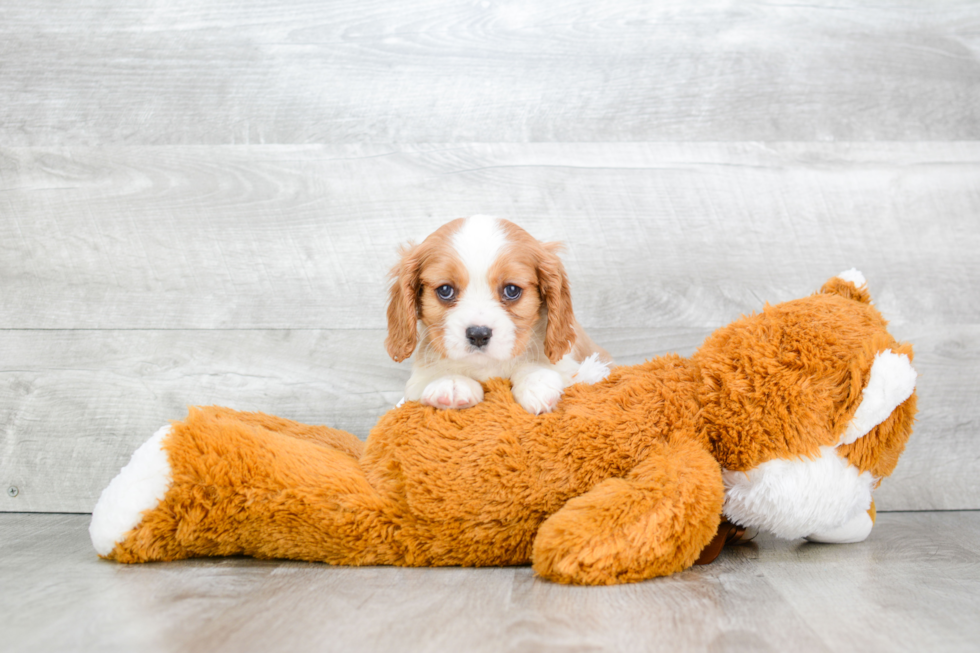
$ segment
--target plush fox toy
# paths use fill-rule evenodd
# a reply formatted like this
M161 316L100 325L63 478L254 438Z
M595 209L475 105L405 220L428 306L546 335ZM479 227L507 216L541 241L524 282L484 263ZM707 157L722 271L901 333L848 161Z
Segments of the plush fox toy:
M569 387L554 413L535 416L516 404L505 380L489 380L484 403L461 411L441 411L412 402L386 413L364 443L346 432L216 407L192 408L187 418L157 431L102 493L89 530L96 550L105 559L132 562L243 554L263 558L290 558L344 565L512 565L530 562L540 576L564 583L611 584L667 575L690 567L715 536L722 518L786 538L806 537L821 542L859 542L869 535L874 521L871 491L892 472L912 430L916 399L911 347L893 340L856 270L829 280L816 295L770 307L714 332L690 359L672 355L613 369L603 381Z

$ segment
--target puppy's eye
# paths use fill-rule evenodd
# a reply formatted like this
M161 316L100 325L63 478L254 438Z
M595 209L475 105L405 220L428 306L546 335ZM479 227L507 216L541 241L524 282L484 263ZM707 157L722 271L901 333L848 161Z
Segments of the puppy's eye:
M440 299L444 301L451 301L455 296L455 289L451 285L445 284L438 287L435 292Z
M509 284L504 287L503 292L503 297L508 300L511 301L517 300L521 296L522 292L521 288L513 284Z

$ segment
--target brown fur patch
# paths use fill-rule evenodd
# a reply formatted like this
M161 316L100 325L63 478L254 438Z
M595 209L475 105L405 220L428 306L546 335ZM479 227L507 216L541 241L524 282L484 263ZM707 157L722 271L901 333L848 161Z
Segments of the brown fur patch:
M509 316L515 327L515 342L511 352L512 357L519 356L525 352L536 325L543 318L537 278L537 260L533 250L509 244L491 266L488 272L489 284L494 291L497 300ZM510 283L522 289L521 296L516 300L507 300L504 296L504 289Z
M389 301L387 309L388 331L385 343L387 352L397 363L407 359L414 351L418 342L417 322L421 319L437 351L443 351L441 333L443 316L448 307L437 298L434 290L446 282L457 288L465 287L468 280L465 267L459 261L452 246L452 238L464 223L465 219L457 219L447 223L431 234L420 245L409 245L402 249L400 261L390 271L392 281L389 291Z

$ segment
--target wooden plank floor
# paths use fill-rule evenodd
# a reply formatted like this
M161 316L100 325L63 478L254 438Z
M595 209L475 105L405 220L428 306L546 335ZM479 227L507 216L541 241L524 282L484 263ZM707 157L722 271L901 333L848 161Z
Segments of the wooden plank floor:
M716 562L666 578L632 585L596 588L558 586L535 578L529 567L466 569L339 568L319 564L230 558L128 566L98 560L87 536L88 515L0 514L0 651L147 652L195 652L264 653L271 651L619 651L977 651L980 629L980 512L884 513L868 541L855 545L818 545L761 538L756 542L724 551Z

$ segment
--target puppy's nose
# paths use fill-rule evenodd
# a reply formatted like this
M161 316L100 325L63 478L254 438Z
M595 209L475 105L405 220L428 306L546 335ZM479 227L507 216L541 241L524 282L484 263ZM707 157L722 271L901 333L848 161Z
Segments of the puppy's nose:
M492 334L492 330L486 326L471 326L467 328L465 333L467 338L472 345L478 348L483 348L491 338Z

